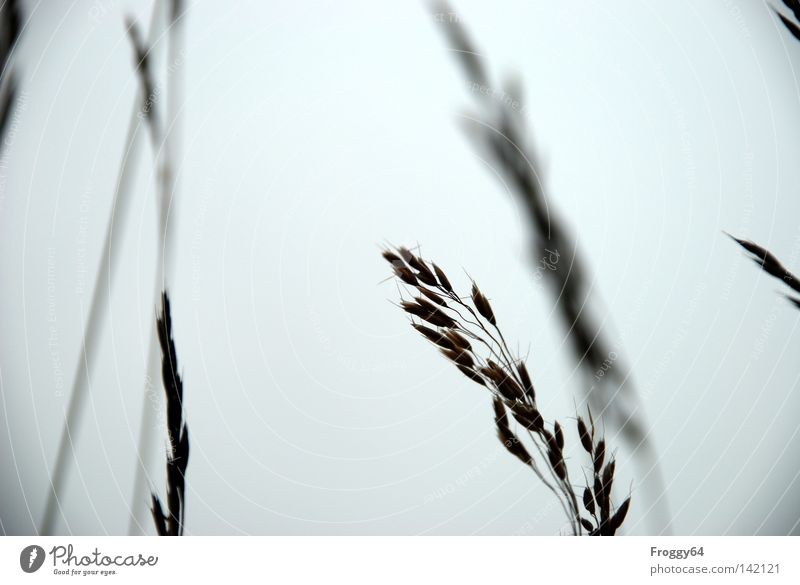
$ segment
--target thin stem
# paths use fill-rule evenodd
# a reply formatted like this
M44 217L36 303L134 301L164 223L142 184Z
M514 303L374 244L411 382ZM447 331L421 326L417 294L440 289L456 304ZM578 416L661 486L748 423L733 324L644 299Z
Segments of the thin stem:
M82 340L80 360L73 379L68 407L50 482L50 489L47 495L40 533L44 535L53 535L58 514L63 515L59 499L64 487L74 455L74 449L85 407L86 398L90 390L90 379L95 366L97 353L114 281L116 258L120 249L129 212L133 180L139 159L141 138L139 113L147 97L140 91L140 98L135 100L129 124L103 245L103 253L95 279L91 301ZM154 41L160 33L157 21L159 2L154 6L150 26L150 42Z
M156 126L151 125L154 150L159 176L158 189L158 228L159 244L154 291L154 307L162 290L169 288L174 262L174 230L170 229L171 219L175 214L174 206L177 187L175 168L177 157L180 111L183 101L182 81L184 41L184 2L180 0L171 0L169 19L167 98L167 114L164 134L160 137ZM139 451L139 461L135 473L133 501L133 512L128 533L133 534L142 530L141 518L144 514L147 497L145 477L147 477L152 455L152 438L148 436L153 425L153 412L149 405L147 381L157 378L159 367L159 360L157 348L155 328L151 336L140 428Z
M562 487L557 490L555 486L549 483L539 471L535 469L539 478L556 496L560 503L565 514L570 521L573 528L573 532L577 532L571 518L574 515L570 512L567 497ZM531 431L526 429L532 443L537 450L540 456L546 462L548 461L539 443ZM549 463L546 467L555 481L555 485L559 485L559 480Z

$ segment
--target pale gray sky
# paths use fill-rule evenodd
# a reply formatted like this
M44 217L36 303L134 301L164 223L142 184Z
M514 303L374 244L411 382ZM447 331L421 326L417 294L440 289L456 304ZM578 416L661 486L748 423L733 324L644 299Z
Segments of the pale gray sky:
M172 291L176 340L184 378L192 451L188 472L187 532L194 534L554 534L565 524L550 495L495 439L489 399L417 337L391 302L398 295L378 250L384 242L417 245L466 287L465 268L491 298L507 338L527 354L542 404L554 418L568 419L579 387L549 292L531 276L525 224L519 210L458 128L473 98L423 2L190 2L186 31L186 87L176 226L177 270ZM574 231L591 266L594 284L641 392L666 477L676 532L683 534L787 534L800 516L798 409L799 314L779 294L779 284L757 270L722 230L756 240L776 253L791 269L800 270L800 102L795 68L800 48L763 3L738 0L708 2L617 0L610 2L455 2L455 7L495 72L519 74L549 197ZM2 378L0 429L0 518L6 533L33 533L40 520L91 290L137 82L122 17L132 10L146 26L151 2L30 2L17 64L24 92L6 148L0 202L0 363ZM127 532L148 339L152 327L156 216L152 153L146 146L90 403L77 445L79 472L70 476L59 532L120 534ZM628 532L646 532L635 491ZM164 490L160 438L153 484Z

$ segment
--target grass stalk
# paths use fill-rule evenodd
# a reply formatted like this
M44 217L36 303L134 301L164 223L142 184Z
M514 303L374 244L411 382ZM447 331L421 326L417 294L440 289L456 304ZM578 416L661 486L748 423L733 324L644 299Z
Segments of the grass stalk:
M65 517L58 501L65 485L70 466L74 460L74 449L91 383L91 377L96 364L96 358L112 291L116 266L128 218L132 196L131 191L140 155L142 135L140 113L148 95L142 91L140 98L135 100L129 123L102 250L102 256L95 279L91 300L82 339L80 358L73 380L68 406L50 481L40 533L44 535L53 535L59 515ZM153 43L161 33L158 24L159 6L163 2L157 2L152 12L148 42Z
M591 277L575 240L545 195L537 159L520 112L521 88L511 82L503 89L496 88L484 63L485 59L475 47L461 21L445 2L435 2L432 7L476 99L478 111L468 116L470 136L482 152L486 152L504 181L518 198L526 217L531 236L531 256L534 272L542 272L542 262L547 263L545 272L562 323L572 347L572 353L586 380L582 401L598 415L614 433L620 433L637 462L645 491L653 502L651 522L655 531L664 534L672 530L660 467L633 382L618 356L622 351L607 339L602 327L593 321L588 309L592 304Z
M165 393L167 417L166 415L168 438L167 461L167 510L166 514L159 498L155 493L151 494L152 507L151 511L157 534L161 536L182 536L184 532L185 516L185 479L189 456L189 437L184 415L183 400L183 381L179 372L177 356L173 335L171 309L168 295L165 290L162 294L162 310L156 324L161 351L162 381Z
M0 141L5 135L13 107L14 101L18 91L18 83L12 67L12 59L22 28L22 13L18 0L5 0L0 7Z
M158 115L160 110L154 102L149 112L151 134L158 172L158 253L155 272L154 299L158 298L161 291L168 288L173 270L173 260L175 241L172 223L176 214L177 177L175 166L179 147L180 123L180 110L183 104L183 53L184 49L185 3L181 0L171 0L169 15L167 98L165 123L162 129ZM148 479L153 451L153 437L154 415L148 396L150 383L157 375L159 364L155 330L150 341L143 399L138 450L139 455L134 477L132 512L129 527L129 534L141 534L143 530ZM141 68L143 87L153 83L145 68Z

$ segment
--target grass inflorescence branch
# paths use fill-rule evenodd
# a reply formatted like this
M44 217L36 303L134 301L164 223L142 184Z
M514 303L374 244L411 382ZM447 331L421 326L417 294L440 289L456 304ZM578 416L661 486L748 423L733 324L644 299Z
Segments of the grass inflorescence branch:
M172 333L172 322L170 304L168 296L165 291L162 296L162 311L157 320L157 330L162 356L162 380L166 396L167 429L169 441L167 456L167 512L165 513L159 498L154 492L152 496L152 512L158 536L181 536L184 531L185 505L185 477L189 455L189 445L188 430L184 419L183 404L183 382L178 370L177 354Z
M764 271L774 277L782 281L785 285L796 293L800 293L800 279L785 268L775 255L765 248L748 240L737 238L729 234L726 234L750 254L750 258ZM798 308L800 308L800 298L786 295L787 299Z
M459 296L442 269L405 248L385 249L382 257L391 264L395 276L412 292L410 299L402 299L399 306L412 318L412 327L436 347L465 377L489 390L493 398L494 419L498 437L507 451L532 470L558 499L575 535L614 535L624 520L630 504L630 497L615 510L612 504L611 493L615 470L615 460L606 456L605 440L598 438L593 418L586 424L582 418L577 417L577 430L583 447L591 459L591 479L582 491L576 493L564 452L565 440L563 428L558 421L548 422L537 405L535 388L524 361L516 357L506 342L489 299L473 281L469 296Z

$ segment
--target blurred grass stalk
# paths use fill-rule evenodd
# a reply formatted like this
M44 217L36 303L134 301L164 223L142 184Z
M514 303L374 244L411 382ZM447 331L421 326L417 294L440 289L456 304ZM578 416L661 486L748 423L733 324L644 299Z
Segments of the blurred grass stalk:
M40 533L44 535L53 535L59 513L65 519L59 498L63 492L70 466L75 462L74 448L90 388L103 326L109 311L109 301L113 286L116 261L120 249L130 209L131 191L140 157L142 137L140 113L149 97L142 89L140 98L135 100L128 127L123 154L106 231L101 261L96 276L82 341L82 347L70 394L65 420L51 477ZM152 46L163 33L164 19L158 17L163 13L164 0L156 0L150 20L148 46Z
M17 79L13 69L12 60L22 28L22 14L17 0L5 0L0 7L0 140L4 139L17 93ZM4 140L0 145L0 149L4 148Z
M543 190L541 177L523 115L521 88L518 83L508 83L501 91L493 85L482 54L477 51L459 17L445 1L431 3L432 16L440 25L476 99L479 112L465 116L468 133L480 151L487 153L504 185L517 196L528 221L532 243L531 257L535 271L541 271L540 262L556 256L556 262L548 262L546 272L562 323L572 347L573 357L585 375L584 397L580 404L590 407L609 426L609 430L622 436L637 463L640 484L650 505L646 513L651 529L658 534L671 534L671 523L663 480L656 451L632 380L617 358L620 349L607 339L603 326L592 319L590 312L592 304L592 281L584 259L579 253L576 241L549 202Z
M180 112L183 102L183 58L185 43L185 4L183 0L170 0L168 50L166 123L162 128L156 124L157 112L156 104L151 104L149 120L159 176L158 225L159 248L156 266L153 300L155 308L163 291L169 289L173 273L175 240L171 222L176 213L177 175L175 167L180 146ZM151 490L148 484L155 452L154 431L156 420L149 396L153 389L153 381L159 378L161 367L161 359L155 321L150 339L141 413L137 462L135 473L128 534L132 535L143 534L149 512L147 505ZM143 86L147 86L145 74L142 78Z

